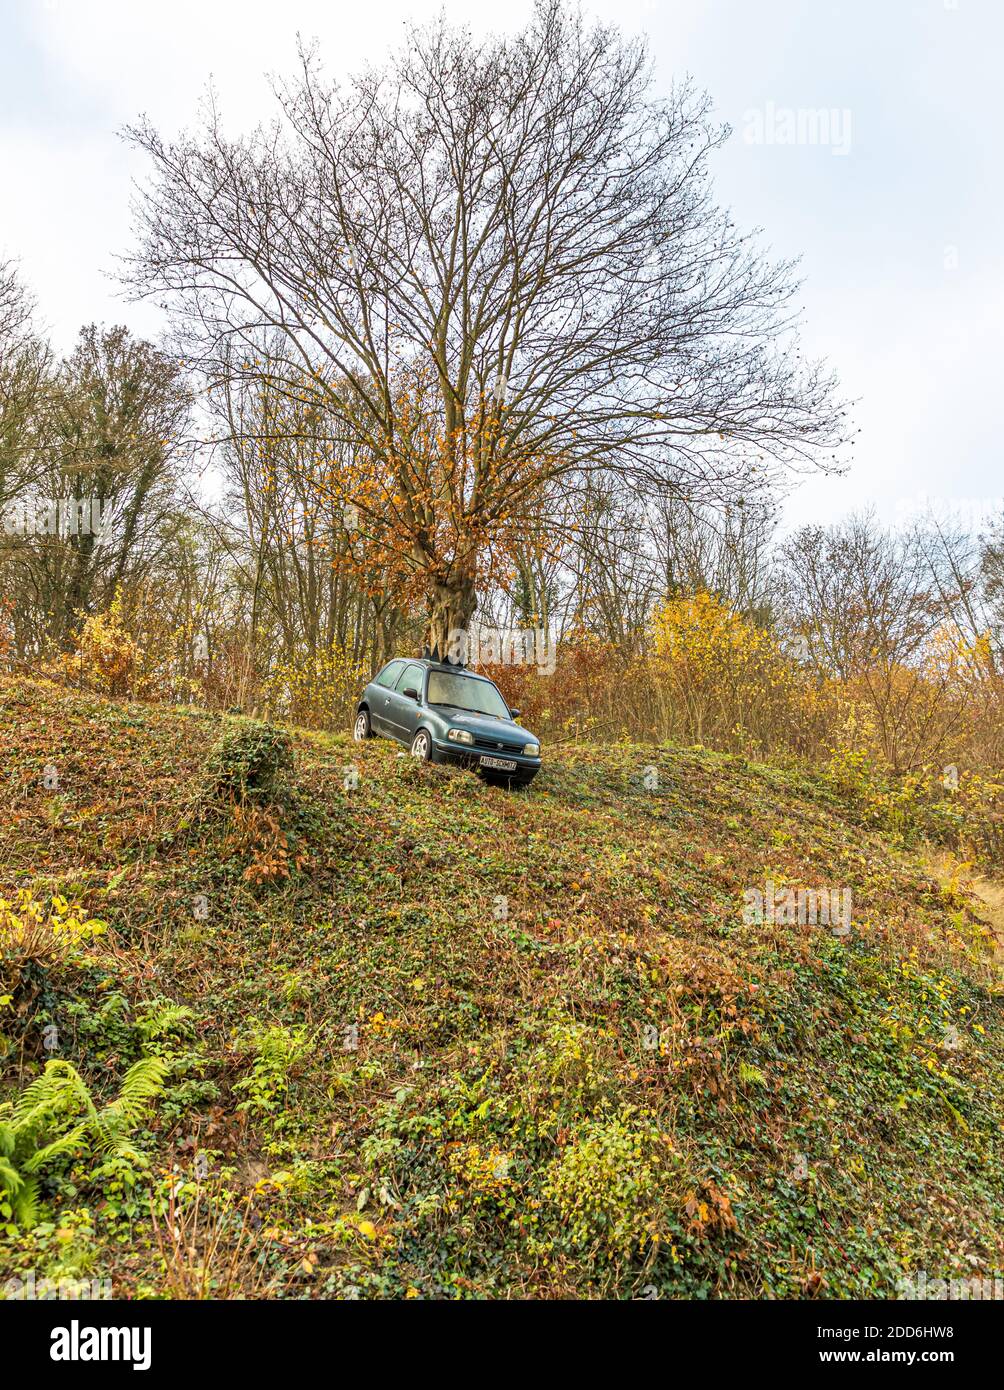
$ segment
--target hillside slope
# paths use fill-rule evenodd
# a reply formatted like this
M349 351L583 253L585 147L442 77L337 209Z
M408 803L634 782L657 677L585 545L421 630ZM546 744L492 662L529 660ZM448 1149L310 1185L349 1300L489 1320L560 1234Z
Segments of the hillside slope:
M938 886L917 858L864 830L827 780L694 750L626 746L552 750L531 793L511 794L457 771L418 765L384 741L354 746L346 736L294 735L295 765L265 807L230 808L206 775L247 722L199 712L121 704L43 683L0 682L0 896L63 897L108 924L107 934L35 946L10 921L1 932L0 1099L11 1099L50 1056L72 1060L98 1099L113 1095L126 1068L143 1054L169 1055L174 1073L136 1141L141 1153L96 1167L96 1154L68 1154L44 1169L42 1225L0 1234L0 1274L31 1268L111 1277L115 1295L238 1291L289 1297L894 1296L903 1277L984 1277L1004 1268L1004 1024L999 967L976 900ZM744 893L771 884L779 901L786 886L851 890L851 927L744 921ZM180 1202L179 1236L150 1218Z

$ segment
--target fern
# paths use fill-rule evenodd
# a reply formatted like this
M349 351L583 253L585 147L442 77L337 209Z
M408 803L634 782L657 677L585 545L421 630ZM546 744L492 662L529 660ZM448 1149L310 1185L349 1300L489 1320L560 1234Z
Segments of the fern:
M23 1181L12 1202L12 1214L15 1224L23 1229L30 1230L40 1223L41 1217L41 1206L39 1198L39 1183L37 1178L29 1177Z
M0 1183L11 1195L16 1195L22 1186L25 1180L9 1161L9 1156L0 1157Z
M743 1085L748 1085L753 1084L765 1086L767 1085L766 1077L761 1069L753 1065L746 1062L740 1062L739 1071L740 1080Z
M75 1095L81 1099L90 1097L85 1085L74 1067L68 1062L57 1059L49 1062L42 1074L29 1084L14 1103L13 1116L15 1129L20 1130L31 1127L39 1117L65 1108L66 1101Z
M161 1092L171 1065L169 1059L146 1056L128 1069L117 1097L99 1111L86 1084L72 1064L64 1060L52 1060L0 1118L0 1217L28 1230L39 1220L39 1172L60 1157L82 1156L93 1149L99 1154L138 1163L142 1157L130 1143L130 1136Z
M128 1134L136 1127L158 1095L162 1092L165 1079L170 1069L170 1062L163 1058L154 1056L143 1058L132 1065L126 1073L118 1097L94 1117L93 1126L100 1150L115 1149Z
M176 1005L166 1005L152 1010L148 1013L141 1016L137 1021L140 1032L146 1040L155 1040L166 1034L181 1033L185 1024L193 1017L192 1010L186 1006Z
M74 1127L71 1131L37 1150L22 1162L22 1171L31 1174L58 1157L86 1152L88 1133L88 1122L82 1122Z

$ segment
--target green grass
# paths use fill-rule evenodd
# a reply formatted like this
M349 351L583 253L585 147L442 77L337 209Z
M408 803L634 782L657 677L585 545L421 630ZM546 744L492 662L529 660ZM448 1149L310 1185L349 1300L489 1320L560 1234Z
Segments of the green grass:
M205 789L221 740L243 723L197 711L120 704L42 684L0 682L0 896L24 887L77 900L110 931L58 961L23 966L1 1017L0 1098L13 1096L43 1065L45 1024L97 1094L112 1094L129 1064L155 1050L172 1056L173 1076L142 1140L151 1161L116 1184L71 1161L48 1177L40 1231L0 1234L0 1273L67 1262L111 1278L116 1292L170 1293L180 1286L151 1220L180 1178L191 1209L196 1154L222 1237L194 1242L217 1293L236 1287L286 1297L894 1297L901 1276L987 1276L1004 1268L1004 1105L1000 969L974 902L937 886L918 855L876 835L825 778L692 749L620 745L557 749L529 793L509 793L461 772L416 764L387 743L293 732L295 766L269 808L239 817ZM853 933L841 940L824 926L743 923L742 892L767 880L853 890ZM193 1014L152 1039L148 1020L173 1001Z

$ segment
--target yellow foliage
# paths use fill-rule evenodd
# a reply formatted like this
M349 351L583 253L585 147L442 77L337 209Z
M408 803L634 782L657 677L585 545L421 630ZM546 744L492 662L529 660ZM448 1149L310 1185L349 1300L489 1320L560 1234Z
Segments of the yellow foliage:
M22 968L29 963L48 965L77 955L81 948L106 932L106 924L101 920L87 917L76 904L68 902L62 895L54 895L48 906L38 901L29 889L20 889L14 900L0 899L0 972L9 983L17 979Z
M364 669L343 648L334 645L314 654L305 653L296 660L277 664L267 681L266 688L270 708L282 717L304 727L329 727L343 724L365 679Z
M142 652L124 626L124 606L121 590L117 591L107 612L86 616L77 636L75 653L63 658L64 675L91 689L114 696L135 692L136 675L142 659Z
M793 662L782 653L776 636L735 612L706 591L690 596L670 599L654 614L652 633L654 658L649 664L652 677L663 695L666 730L693 742L738 748L770 746L774 732L782 722L789 731L800 721L803 687Z

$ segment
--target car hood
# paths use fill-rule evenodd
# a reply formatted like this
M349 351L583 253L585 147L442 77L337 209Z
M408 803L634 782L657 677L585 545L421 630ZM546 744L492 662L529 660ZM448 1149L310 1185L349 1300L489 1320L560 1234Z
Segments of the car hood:
M437 711L451 726L468 730L480 742L501 743L507 747L522 749L527 742L536 741L536 736L522 726L510 720L503 720L475 714L457 712L443 708Z

